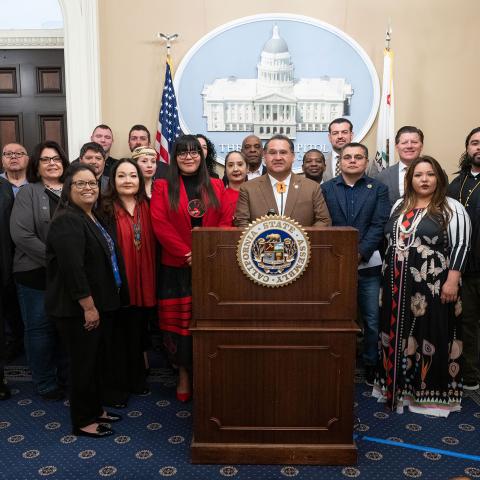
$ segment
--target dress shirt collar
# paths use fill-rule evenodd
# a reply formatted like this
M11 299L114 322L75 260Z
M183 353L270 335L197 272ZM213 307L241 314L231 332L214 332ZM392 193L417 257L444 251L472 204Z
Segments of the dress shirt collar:
M408 170L408 165L406 165L403 161L399 160L398 165L399 163L399 172L406 172L407 168Z
M346 187L350 187L359 185L361 182L365 182L366 180L366 175L364 172L364 175L357 180L354 185L347 184L344 179L342 174L340 174L337 178L336 176L337 182L337 184L340 183L344 185Z
M280 181L276 179L272 176L269 174L268 174L272 187L276 192L275 188L277 183L280 183ZM283 180L283 182L286 186L287 192L288 192L289 185L291 177L291 174L289 174L287 178Z
M263 163L261 162L258 169L252 172L250 170L247 172L247 176L248 180L251 180L258 177L262 176L263 167Z

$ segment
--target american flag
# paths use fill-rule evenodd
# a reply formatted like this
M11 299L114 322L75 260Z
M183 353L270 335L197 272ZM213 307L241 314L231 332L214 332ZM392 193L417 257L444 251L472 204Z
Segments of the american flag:
M181 133L178 116L177 103L171 75L171 58L167 55L165 78L157 129L155 145L159 160L169 164L170 160L170 154L174 141Z

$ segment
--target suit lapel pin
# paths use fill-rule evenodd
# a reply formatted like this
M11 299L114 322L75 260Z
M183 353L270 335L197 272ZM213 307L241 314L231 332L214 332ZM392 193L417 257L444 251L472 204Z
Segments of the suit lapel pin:
M370 189L372 188L372 184L367 184L367 188Z

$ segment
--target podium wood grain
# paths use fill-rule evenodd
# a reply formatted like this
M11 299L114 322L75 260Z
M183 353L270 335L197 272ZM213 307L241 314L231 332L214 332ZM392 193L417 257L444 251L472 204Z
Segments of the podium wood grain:
M193 230L193 315L192 328L194 351L194 436L191 450L193 463L329 464L334 465L356 463L357 454L353 438L353 406L356 322L356 282L357 234L353 228L306 229L312 245L311 261L303 276L288 286L273 289L257 285L244 275L237 263L236 252L241 230L207 229Z

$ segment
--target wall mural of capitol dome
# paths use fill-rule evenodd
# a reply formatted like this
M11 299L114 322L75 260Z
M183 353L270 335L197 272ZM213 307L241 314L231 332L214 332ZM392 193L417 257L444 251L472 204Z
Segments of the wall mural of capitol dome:
M285 134L294 140L298 131L313 132L327 131L330 121L341 116L349 116L351 99L353 94L352 86L344 78L324 76L316 78L295 78L294 64L286 42L280 35L278 26L274 25L272 36L265 44L261 52L260 61L257 66L257 78L248 79L232 76L217 79L211 84L205 85L202 94L204 98L203 114L207 119L207 131L230 131L253 132L262 139L266 139L277 133Z
M312 18L286 14L270 14L243 18L217 28L198 41L184 57L178 68L174 78L182 130L191 133L205 133L215 144L220 158L239 146L246 135L255 134L264 140L280 132L295 140L297 159L295 167L298 171L304 151L313 148L328 149L327 132L330 121L344 115L354 123L355 140L360 140L369 130L375 118L378 107L379 91L378 77L371 61L361 47L351 38L336 28Z

